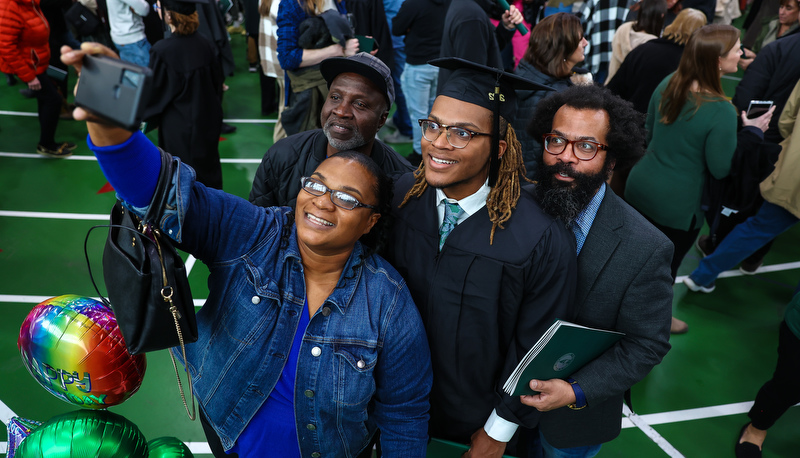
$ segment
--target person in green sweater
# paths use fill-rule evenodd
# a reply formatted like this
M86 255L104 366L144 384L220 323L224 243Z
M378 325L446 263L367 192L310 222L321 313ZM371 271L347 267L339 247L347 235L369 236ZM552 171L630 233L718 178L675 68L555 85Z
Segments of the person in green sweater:
M735 453L737 458L760 458L762 454L762 446L769 428L792 406L800 401L800 392L797 388L800 384L800 285L799 283L794 296L787 307L779 331L778 358L773 377L762 386L758 392L754 404L748 414L751 421L743 427L735 446Z
M720 79L723 74L736 72L740 56L740 32L735 27L715 24L701 27L689 39L676 72L665 78L654 92L649 104L646 125L648 132L648 150L643 159L632 168L625 189L625 200L649 220L671 240L675 247L671 268L673 280L676 276L678 267L695 240L704 221L701 202L704 180L707 172L720 180L729 174L732 158L736 148L737 120L736 108L724 97ZM685 333L689 326L673 317L672 333Z

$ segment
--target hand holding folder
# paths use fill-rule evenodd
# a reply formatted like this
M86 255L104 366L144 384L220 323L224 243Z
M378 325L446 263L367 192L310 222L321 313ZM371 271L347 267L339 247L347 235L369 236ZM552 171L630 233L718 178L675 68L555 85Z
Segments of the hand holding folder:
M521 361L503 386L504 391L508 394L514 396L536 394L529 386L529 381L533 379L542 380L549 380L555 378L565 379L604 352L624 336L623 333L592 328L561 320L557 320L536 343Z

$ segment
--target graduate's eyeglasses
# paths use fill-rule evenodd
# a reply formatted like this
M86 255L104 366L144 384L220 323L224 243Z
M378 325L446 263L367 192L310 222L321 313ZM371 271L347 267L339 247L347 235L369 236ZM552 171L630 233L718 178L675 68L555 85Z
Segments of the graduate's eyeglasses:
M609 147L600 143L588 140L569 140L558 134L553 133L543 134L544 150L553 155L558 155L564 152L569 143L573 145L573 153L577 159L584 161L588 161L594 158L599 150L608 150Z
M492 134L472 131L461 127L444 125L428 119L419 119L418 122L422 129L422 135L428 142L433 142L440 136L443 131L446 131L446 137L449 144L455 148L465 148L473 136L489 136Z
M362 203L357 199L351 195L345 192L331 189L321 182L313 178L307 177L302 177L301 180L302 189L312 195L317 196L322 196L326 193L330 192L330 199L333 204L341 208L348 210L352 210L358 207L362 207L375 210L375 206Z

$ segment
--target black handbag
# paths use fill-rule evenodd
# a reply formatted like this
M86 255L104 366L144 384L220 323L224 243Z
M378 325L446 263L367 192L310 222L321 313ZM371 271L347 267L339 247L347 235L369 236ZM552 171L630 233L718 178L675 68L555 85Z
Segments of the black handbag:
M154 196L144 218L140 219L117 201L112 210L109 225L92 227L87 234L84 247L88 266L89 262L86 244L92 230L99 227L110 227L103 254L103 274L108 292L108 301L100 293L89 268L90 278L102 301L113 310L126 345L131 355L180 346L185 361L185 344L197 341L198 337L195 311L184 263L168 237L161 233L158 223L162 217L172 178L174 160L168 153L161 151L162 165ZM170 351L178 380L181 396L190 419L195 420L194 403L189 411L174 357ZM190 399L193 391L188 368Z
M80 3L76 2L64 12L64 17L68 23L74 27L81 36L85 36L92 35L101 24L101 20L86 7Z

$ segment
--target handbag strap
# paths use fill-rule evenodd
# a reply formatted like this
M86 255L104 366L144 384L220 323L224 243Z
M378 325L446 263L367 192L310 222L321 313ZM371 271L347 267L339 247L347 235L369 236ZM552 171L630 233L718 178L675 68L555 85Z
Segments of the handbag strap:
M182 383L174 356L171 351L169 352L175 372L181 398L188 416L191 421L196 420L196 407L193 399L193 385L191 376L188 370L188 362L186 358L185 345L183 336L179 321L181 317L180 313L172 300L174 290L172 286L168 285L168 281L160 241L161 234L159 229L155 229L153 239L156 245L161 267L162 283L163 287L161 291L162 298L169 304L169 309L173 317L185 365L185 371L187 375L187 382L189 389L189 396L192 409L190 411L187 402Z
M186 357L185 344L179 321L181 317L180 313L172 300L174 291L172 286L168 284L167 274L162 252L160 239L162 235L159 224L168 195L168 191L172 180L172 173L174 161L172 156L159 148L161 155L161 168L156 188L145 218L141 220L139 231L123 225L97 225L90 228L86 235L84 242L84 253L91 281L102 302L110 308L110 302L100 292L92 273L88 252L88 237L94 229L101 227L125 229L134 232L144 233L145 227L152 231L152 239L156 245L161 269L162 284L161 295L164 301L169 304L169 309L173 317L185 366L190 401L187 402L183 386L174 356L171 351L168 351L175 371L179 392L187 414L191 421L196 420L196 408L193 395L193 385ZM191 412L187 404L191 403Z
M158 227L167 201L170 187L172 180L174 159L170 154L164 151L159 148L161 159L161 166L159 176L154 193L148 208L147 212L142 220L142 224Z

